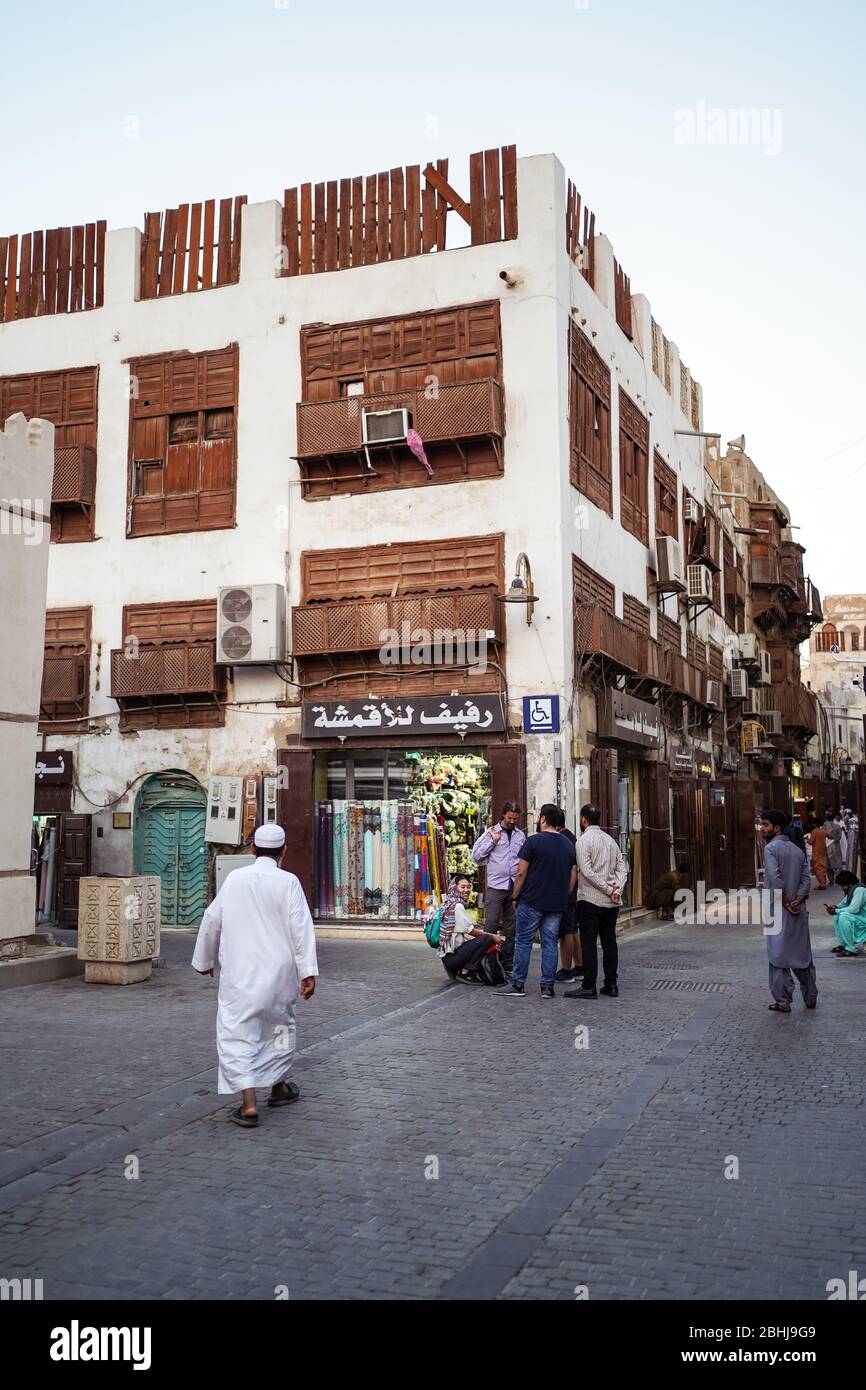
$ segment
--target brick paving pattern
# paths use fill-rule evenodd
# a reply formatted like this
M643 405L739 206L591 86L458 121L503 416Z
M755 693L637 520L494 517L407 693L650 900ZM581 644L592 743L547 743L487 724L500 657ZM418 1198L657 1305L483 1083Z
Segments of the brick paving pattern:
M166 963L145 986L89 987L79 978L5 992L0 1003L0 1085L5 1123L0 1151L0 1277L43 1278L45 1298L269 1299L286 1289L290 1298L433 1298L574 1299L585 1287L590 1298L824 1299L827 1279L866 1269L864 1103L866 958L842 962L828 954L833 932L820 904L836 895L815 894L811 914L820 993L818 1010L806 1013L798 994L790 1017L768 1012L766 951L758 927L638 926L621 937L620 999L541 1001L535 951L526 1001L497 1000L486 990L446 985L439 963L424 943L321 941L322 980L313 1002L299 1007L298 1105L262 1114L258 1131L227 1125L227 1103L215 1094L214 987L188 968L193 935L169 932L162 941ZM653 988L662 980L711 984L712 990ZM575 1046L577 1026L588 1025L588 1047Z

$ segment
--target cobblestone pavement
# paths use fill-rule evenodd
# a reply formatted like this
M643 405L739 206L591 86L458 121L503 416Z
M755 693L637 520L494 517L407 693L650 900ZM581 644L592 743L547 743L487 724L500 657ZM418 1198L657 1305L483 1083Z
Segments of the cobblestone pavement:
M45 1298L271 1299L277 1289L291 1297L574 1299L584 1286L591 1298L825 1298L827 1279L866 1269L864 1102L866 957L845 961L828 954L833 932L818 893L810 901L820 997L817 1011L806 1012L798 995L789 1017L768 1012L766 953L759 927L637 926L621 937L621 996L588 1001L540 1000L536 950L525 1001L447 983L425 943L322 941L320 986L312 1003L299 1006L298 1105L263 1114L256 1132L226 1124L227 1106L215 1093L215 986L189 969L193 935L168 932L162 941L166 963L145 986L89 987L79 978L11 990L0 996L0 1089L5 1124L0 1152L0 1276L43 1278Z

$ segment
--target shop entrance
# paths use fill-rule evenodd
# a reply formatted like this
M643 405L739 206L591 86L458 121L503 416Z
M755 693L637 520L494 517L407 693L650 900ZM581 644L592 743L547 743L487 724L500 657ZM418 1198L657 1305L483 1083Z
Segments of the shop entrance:
M491 780L489 761L482 753L403 750L389 748L316 753L314 775L314 911L323 920L368 919L416 921L441 899L451 875L464 871L476 882L478 869L471 858L470 847L490 818Z
M33 835L32 858L37 880L37 921L41 923L55 922L60 927L77 928L80 878L90 873L91 855L91 816L68 813L53 815L38 815L33 817Z
M207 901L208 879L208 855L204 836L207 801L205 789L191 775L181 771L170 771L151 776L143 785L136 800L133 839L135 874L159 876L161 881L161 920L163 924L194 925L200 923Z

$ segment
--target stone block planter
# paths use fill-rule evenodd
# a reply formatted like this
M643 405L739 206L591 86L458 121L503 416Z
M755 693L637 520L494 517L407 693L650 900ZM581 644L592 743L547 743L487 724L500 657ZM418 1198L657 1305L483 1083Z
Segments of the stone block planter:
M85 981L95 983L130 984L149 979L153 957L158 955L160 942L160 879L156 876L131 876L127 877L83 877L80 881L78 931L78 957L85 962Z

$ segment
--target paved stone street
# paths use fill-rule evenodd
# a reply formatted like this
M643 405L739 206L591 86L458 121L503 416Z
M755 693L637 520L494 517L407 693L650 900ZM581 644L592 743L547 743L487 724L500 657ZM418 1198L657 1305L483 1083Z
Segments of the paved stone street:
M638 926L621 937L621 997L541 1002L535 951L526 1001L498 1000L490 991L446 984L438 960L424 943L322 941L320 990L300 1011L299 1105L263 1114L257 1132L226 1123L227 1104L215 1094L215 985L189 969L193 933L165 934L165 964L147 985L124 988L86 986L81 978L9 991L0 996L4 1146L0 1152L0 1276L43 1278L45 1298L273 1298L281 1285L291 1299L473 1297L572 1299L583 1285L591 1298L826 1298L826 1280L866 1267L864 1106L866 958L839 960L828 954L834 936L819 893L810 902L820 995L818 1010L806 1013L798 994L790 1017L768 1013L766 952L759 927Z

